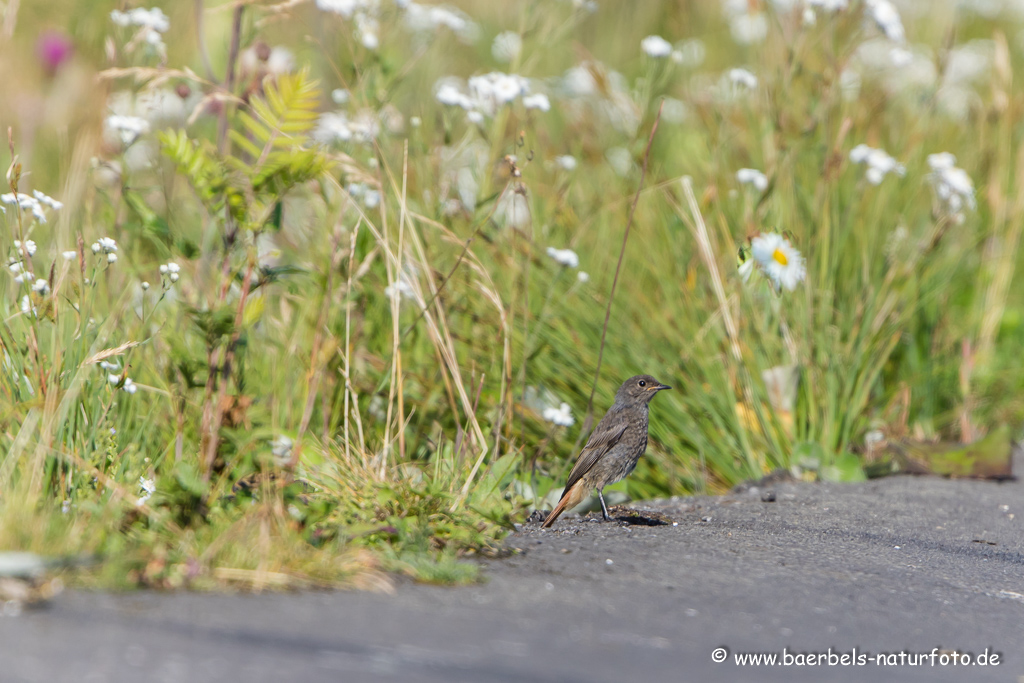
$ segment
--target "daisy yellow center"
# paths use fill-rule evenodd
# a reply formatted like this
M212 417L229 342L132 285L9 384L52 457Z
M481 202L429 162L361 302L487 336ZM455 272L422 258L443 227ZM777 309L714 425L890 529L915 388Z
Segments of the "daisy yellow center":
M777 248L772 254L772 258L776 261L781 265L784 266L788 265L788 259L785 253L781 249Z

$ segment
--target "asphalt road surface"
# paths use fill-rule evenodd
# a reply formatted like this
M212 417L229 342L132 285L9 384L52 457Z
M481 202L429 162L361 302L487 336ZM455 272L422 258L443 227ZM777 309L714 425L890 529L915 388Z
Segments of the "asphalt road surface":
M1024 482L949 481L931 477L897 477L860 484L781 483L770 487L774 502L764 488L717 498L685 498L636 506L666 514L676 525L641 526L563 518L549 531L531 523L508 541L523 553L487 564L487 583L458 589L402 584L394 595L348 592L249 595L64 593L47 608L0 619L0 683L236 681L498 682L741 681L1024 681ZM826 654L816 665L739 665L737 654ZM915 666L908 655L930 655ZM990 664L974 663L986 651ZM844 653L855 663L841 664Z

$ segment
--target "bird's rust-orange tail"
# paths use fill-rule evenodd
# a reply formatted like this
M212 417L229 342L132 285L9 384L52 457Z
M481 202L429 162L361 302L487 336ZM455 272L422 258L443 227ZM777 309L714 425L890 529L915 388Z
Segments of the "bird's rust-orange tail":
M564 492L559 502L542 524L542 528L549 528L556 520L566 509L570 509L581 503L589 492L581 479L569 489Z

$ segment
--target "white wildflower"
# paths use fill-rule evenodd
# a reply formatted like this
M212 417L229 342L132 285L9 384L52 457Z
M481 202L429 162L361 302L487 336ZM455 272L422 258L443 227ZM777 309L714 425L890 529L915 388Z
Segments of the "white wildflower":
M143 281L140 283L140 287L141 287L143 291L148 291L149 288L150 290L150 283L147 281Z
M144 477L140 477L139 481L143 494L137 498L136 505L139 506L144 505L150 498L155 491L155 481L152 479L147 479Z
M523 104L526 109L537 109L544 112L549 111L551 107L549 99L545 94L541 93L524 96L523 99Z
M577 279L579 283L585 283L589 281L590 277L588 273L584 271L579 271L577 274Z
M568 403L562 402L559 407L548 407L543 410L543 419L556 425L567 427L573 425L575 421L571 413L571 408Z
M744 168L736 172L736 180L742 184L752 185L758 192L764 192L768 186L768 180L764 173L755 169Z
M270 444L273 457L278 464L284 464L290 461L292 451L294 444L293 440L289 437L283 434L275 437Z
M397 282L388 285L384 290L384 294L387 298L392 299L399 297L411 299L415 299L415 292L412 286L408 280L406 274L403 273Z
M20 309L23 314L27 315L31 314L33 316L37 316L37 309L33 306L29 295L24 295L20 302Z
M829 12L834 12L847 9L848 7L848 0L807 0L810 7L814 7Z
M118 259L118 258L117 254L113 253L108 253L107 256L107 262L111 264L115 263Z
M74 250L64 251L61 254L64 259L69 261L73 259L77 256L78 252Z
M663 58L672 54L673 48L672 44L660 36L656 35L649 35L641 41L641 49L647 55L653 58Z
M764 273L773 283L777 289L785 289L792 292L806 276L806 270L803 256L791 245L787 239L776 233L763 233L753 238L751 242L751 254Z
M34 191L34 195L7 193L0 196L0 200L3 204L14 205L18 206L21 212L30 212L34 220L40 223L46 224L47 220L44 207L49 207L56 211L63 208L63 204L58 201L53 199L38 191Z
M962 169L955 166L956 159L950 152L928 155L928 163L932 170L930 179L938 199L943 203L950 214L960 222L964 219L963 211L965 207L974 210L976 206L973 184L968 174Z
M505 31L497 35L493 41L491 50L492 54L497 61L504 63L509 63L517 59L521 52L522 46L522 40L519 34L511 31Z
M291 73L295 70L295 58L292 52L286 48L279 46L275 46L271 51L266 63L266 68L268 73L275 76Z
M339 88L333 90L331 94L332 99L336 104L341 105L347 104L351 97L350 92L346 89Z
M358 11L365 12L376 11L379 5L379 0L316 0L316 6L323 11L329 11L340 15L347 19L352 17Z
M728 77L732 84L752 89L758 87L758 78L751 72L743 68L734 68L729 70Z
M547 255L563 266L574 268L579 267L579 257L572 249L559 249L552 247L547 247Z
M905 42L905 34L903 25L898 11L893 3L888 0L865 0L868 13L880 30L893 42L901 43Z
M404 22L408 29L417 33L435 33L444 28L449 29L465 43L472 43L477 39L479 32L478 26L462 11L452 7L436 5L428 6L409 1L405 6Z
M34 256L37 250L37 244L32 240L26 240L23 242L15 239L13 243L15 248L19 253L23 251L28 254L29 257Z
M131 395L135 394L137 390L137 386L131 378L126 377L122 386L122 389Z
M150 125L149 121L141 117L120 115L115 114L107 117L106 122L107 128L119 134L122 141L125 146L129 146L141 136L144 135L150 131Z
M752 14L744 13L733 17L730 21L730 30L735 41L740 44L747 45L763 42L767 35L768 29L768 21L763 13Z
M576 158L570 155L562 155L555 158L555 162L562 170L569 171L575 170L577 166L577 162Z
M901 176L905 175L905 168L883 150L872 148L864 144L859 144L851 150L849 158L854 163L863 163L868 166L865 176L870 183L876 185L880 184L886 174L891 173Z
M40 278L35 281L31 288L33 292L41 296L47 296L50 292L50 286L48 281Z
M110 17L113 22L121 27L135 26L147 28L159 33L164 33L170 29L169 19L158 6L150 9L140 8L132 9L126 12L115 10L111 12Z

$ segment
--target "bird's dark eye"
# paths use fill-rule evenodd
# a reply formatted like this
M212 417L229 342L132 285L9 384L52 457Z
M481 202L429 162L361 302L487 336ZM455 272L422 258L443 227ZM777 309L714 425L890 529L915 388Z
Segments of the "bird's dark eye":
M646 382L644 380L640 380L638 383L639 386L642 387L646 386Z

